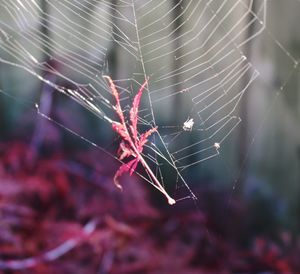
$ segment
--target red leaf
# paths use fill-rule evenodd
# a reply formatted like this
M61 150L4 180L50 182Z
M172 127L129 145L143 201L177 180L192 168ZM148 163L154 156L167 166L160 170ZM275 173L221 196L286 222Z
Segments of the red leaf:
M117 90L115 85L112 80L109 76L102 76L107 79L110 85L110 87L112 94L114 97L116 101L115 109L116 107L116 112L118 115L122 124L125 123L125 119L123 114L120 102L119 94Z
M135 159L135 161L132 165L130 171L130 177L132 175L136 168L138 163L139 163L139 160L137 159Z
M113 122L112 125L113 130L115 130L123 139L128 140L128 135L127 130L128 129L124 128L124 125L117 122Z
M143 147L146 143L147 142L149 137L155 132L157 131L157 127L156 127L149 129L149 130L141 135L139 143L139 147L142 148L143 148Z
M119 156L120 154L119 159L122 160L130 156L132 156L136 157L135 153L132 150L128 145L123 142L121 142L120 145L118 152Z
M138 159L134 159L126 163L122 164L115 174L114 178L114 182L117 187L121 189L122 189L122 186L119 184L118 179L121 176L125 173L128 172L130 172L130 176L133 173L138 163Z
M141 139L139 140L137 127L139 106L142 94L147 84L147 78L134 98L131 110L130 111L130 120L131 124L130 126L131 136L126 125L124 115L121 108L119 96L118 92L113 82L109 76L104 77L109 80L111 91L116 100L116 105L115 109L120 119L120 122L112 122L112 127L120 136L123 140L120 145L119 150L119 159L121 160L131 156L135 158L135 159L123 164L118 170L114 176L114 180L117 187L122 188L117 179L124 173L129 171L131 176L138 164L140 161L153 181L159 191L163 193L167 199L170 205L177 203L174 199L170 197L156 177L141 154L149 136L155 132L158 128L152 128L140 136Z
M141 98L144 90L148 82L148 80L147 78L140 88L138 92L134 98L130 112L130 116L131 126L130 125L131 132L133 136L133 138L136 142L138 139L138 133L137 128L138 116L138 112Z

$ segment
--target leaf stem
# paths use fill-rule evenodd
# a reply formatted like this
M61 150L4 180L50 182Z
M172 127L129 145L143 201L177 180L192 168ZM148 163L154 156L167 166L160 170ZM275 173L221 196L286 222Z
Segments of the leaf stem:
M143 166L149 174L153 180L155 184L156 185L158 190L164 194L167 199L168 203L171 205L175 204L177 202L174 199L169 196L169 195L158 180L149 166L142 156L137 152L135 151L139 160Z
M124 128L128 134L129 138L128 137L128 141L131 147L135 153L136 154L136 158L138 159L149 174L153 180L158 190L163 194L164 194L167 199L168 203L171 205L175 204L177 202L172 198L171 198L164 188L158 180L149 166L143 157L140 153L129 134L128 129L125 123L123 124Z

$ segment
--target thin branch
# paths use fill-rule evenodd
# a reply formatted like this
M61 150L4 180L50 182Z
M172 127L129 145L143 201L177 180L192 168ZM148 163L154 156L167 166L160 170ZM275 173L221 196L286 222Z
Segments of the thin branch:
M31 257L26 259L14 260L0 260L0 269L5 270L20 270L37 266L37 265L45 262L49 262L54 261L69 252L82 242L82 240L91 235L95 230L98 222L96 220L92 220L83 227L82 232L80 236L72 238L64 242L53 249L42 254L37 256Z

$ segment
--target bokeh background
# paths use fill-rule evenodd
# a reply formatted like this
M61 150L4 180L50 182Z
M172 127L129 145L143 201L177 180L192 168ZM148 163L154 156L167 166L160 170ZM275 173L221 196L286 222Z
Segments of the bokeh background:
M214 39L205 46L210 47L224 35L224 31L240 18L241 14L246 14L246 19L239 24L239 31L256 16L257 22L245 31L239 39L244 40L256 33L258 35L239 48L247 58L253 70L259 73L258 77L253 81L244 94L235 114L241 117L242 121L222 144L219 155L185 171L188 184L199 199L196 204L190 199L185 200L173 212L178 216L184 207L184 212L213 215L212 219L222 219L217 225L221 231L226 230L232 238L235 231L244 231L239 239L243 242L261 235L276 241L283 235L290 237L295 245L300 234L300 108L299 72L300 40L299 20L300 4L299 0L273 1L243 0L241 5L234 9L227 18L223 29L214 32ZM86 138L108 152L114 153L116 148L115 135L107 123L70 98L61 94L23 69L7 62L19 63L19 59L13 57L4 50L11 40L1 31L0 36L0 136L2 147L6 149L15 142L23 142L37 155L27 161L33 161L41 155L50 155L58 151L69 156L76 151L94 150L95 161L99 160L105 170L105 159L117 168L118 163L82 138ZM118 16L118 12L133 21L126 1L83 1L80 5L80 13L71 12L72 1L61 1L58 9L54 8L56 1L39 0L35 8L36 18L28 16L26 25L18 25L23 19L9 12L19 1L2 1L0 3L0 27L40 61L55 67L57 64L49 56L63 59L70 51L77 52L76 43L76 33L82 31L82 25L87 37L106 52L101 54L91 46L87 48L87 52L80 52L93 66L93 71L99 71L99 75L110 74L113 79L127 79L124 89L131 79L136 79L141 82L141 68L131 54L126 54L118 35L126 26ZM185 43L175 38L194 26L201 28L213 16L208 12L204 17L204 23L196 23L198 17L177 17L189 1L172 1L151 1L146 10L150 13L153 8L158 19L167 13L165 21L171 21L177 18L178 24L184 21L184 29L175 29L172 36L165 35L170 47L176 48L176 43ZM181 126L184 116L174 114L179 105L182 112L189 108L188 96L181 98L175 97L158 110L157 120ZM45 34L40 40L52 44L52 50L43 46L38 50L27 42L28 27L31 31L35 28ZM76 23L69 32L68 42L61 38L65 31L51 25L51 18L59 18L62 25L70 20ZM88 79L74 70L68 71L66 67L60 67L61 72L80 83L88 83ZM145 184L147 191L151 193L152 201L158 208L165 208L164 202L152 189ZM173 57L180 52L172 51L169 57L163 60L167 70L174 68ZM216 10L220 6L222 1L202 1ZM34 103L38 103L43 112L53 120L46 119L37 113ZM72 83L59 79L59 85L72 89ZM233 205L242 209L234 218L231 214ZM172 92L172 81L183 81L172 78L169 83L161 83L170 87L166 92ZM139 25L148 24L149 17L145 16L140 18ZM251 75L249 74L239 79L241 88ZM153 71L157 68L157 63L150 63L146 70ZM234 5L234 1L226 1L227 12ZM98 32L99 19L103 23L102 34ZM91 170L97 170L98 163L90 163ZM7 167L2 163L2 172L4 179ZM187 71L182 71L180 78L188 77ZM148 1L137 1L141 8ZM51 81L53 74L43 75ZM250 13L245 13L244 5L250 9ZM216 18L222 19L225 15L217 14ZM240 228L241 223L245 223L248 228ZM152 51L146 47L144 54ZM68 129L74 131L78 136L70 133ZM160 89L159 83L153 89ZM160 9L155 9L155 5L160 5ZM164 55L164 49L158 55ZM99 150L99 159L95 156ZM79 6L78 1L74 1L75 5ZM264 23L262 28L259 19ZM132 34L127 28L127 34ZM112 29L115 36L111 36ZM182 48L187 51L192 49Z

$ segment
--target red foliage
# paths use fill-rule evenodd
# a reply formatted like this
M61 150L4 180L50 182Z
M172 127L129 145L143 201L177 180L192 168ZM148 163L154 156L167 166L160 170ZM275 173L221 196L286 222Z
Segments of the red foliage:
M13 274L22 273L42 274L53 273L100 273L131 274L135 273L156 274L246 273L266 272L271 273L300 273L299 255L300 249L300 240L293 240L287 231L281 235L281 241L276 243L266 238L258 237L253 240L251 248L241 248L233 238L237 227L228 214L229 233L225 232L227 224L218 224L215 216L208 212L204 214L193 207L185 208L179 203L170 209L159 211L152 206L148 196L143 188L144 184L139 184L134 176L124 182L124 190L121 194L110 184L114 166L113 160L97 151L86 152L68 156L62 153L55 153L48 157L32 157L32 152L25 144L17 143L0 145L0 176L1 180L0 197L0 272ZM241 210L232 209L237 218L244 214ZM219 198L219 212L222 208L222 203Z
M120 101L119 94L112 80L109 76L104 76L109 82L111 91L116 101L115 110L119 118L120 122L112 121L112 128L119 134L123 141L120 143L119 152L119 159L122 160L129 157L135 158L126 163L123 163L116 173L114 177L114 181L117 187L122 188L117 179L125 173L128 172L132 175L140 161L141 163L153 181L156 188L164 194L168 201L169 205L175 204L175 200L169 196L152 171L143 157L142 154L144 146L147 142L149 137L155 132L156 132L157 128L152 128L140 135L137 128L138 116L138 111L140 103L141 98L144 90L147 84L147 79L143 84L134 98L130 112L130 119L131 123L129 132L127 128L124 115L121 106Z

